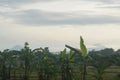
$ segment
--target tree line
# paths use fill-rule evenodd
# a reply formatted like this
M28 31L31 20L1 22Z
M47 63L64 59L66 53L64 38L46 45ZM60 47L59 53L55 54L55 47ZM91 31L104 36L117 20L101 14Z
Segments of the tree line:
M62 51L57 54L52 53L54 52L50 52L48 47L42 48L37 48L32 50L27 42L24 44L24 48L19 51L6 49L4 51L0 51L0 79L3 80L30 80L31 78L31 76L34 76L38 78L32 80L87 80L88 75L90 74L91 75L89 76L94 78L94 80L102 80L104 79L103 76L105 72L105 70L111 66L120 66L120 50L119 48L116 52L115 50L111 48L107 48L97 51L93 50L88 52L85 45L84 46L84 41L81 36L80 39L80 49L77 49L68 45L64 45L67 47ZM91 67L92 73L86 68ZM69 51L68 51L65 49L68 48L71 50Z

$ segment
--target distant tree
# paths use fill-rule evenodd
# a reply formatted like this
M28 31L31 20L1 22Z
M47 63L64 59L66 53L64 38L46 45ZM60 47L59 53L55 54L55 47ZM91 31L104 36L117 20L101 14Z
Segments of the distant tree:
M114 53L120 54L120 49L119 49Z
M100 54L107 55L112 55L114 53L114 49L110 48L106 48L104 49L99 51Z
M95 67L94 68L93 73L94 71L94 77L98 80L103 80L103 74L104 74L106 69L111 65L110 58L110 56L108 56L100 54L94 54L94 53L90 55L90 60L91 66Z

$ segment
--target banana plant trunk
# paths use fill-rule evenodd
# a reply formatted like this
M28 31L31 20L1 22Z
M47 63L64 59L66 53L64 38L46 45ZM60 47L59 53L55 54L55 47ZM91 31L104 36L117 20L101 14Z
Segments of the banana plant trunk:
M7 77L6 68L4 64L2 67L2 78L1 76L2 80L7 80Z
M10 80L11 78L11 64L8 69L8 79Z
M16 70L14 70L14 75L13 80L16 80Z
M25 69L24 78L24 80L30 80L28 78L27 69Z
M82 80L86 80L86 76L87 72L86 71L86 61L84 61L83 69Z

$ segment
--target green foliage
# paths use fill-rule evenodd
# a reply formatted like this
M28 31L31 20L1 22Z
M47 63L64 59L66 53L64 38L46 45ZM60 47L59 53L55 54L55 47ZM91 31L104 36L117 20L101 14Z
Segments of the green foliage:
M81 35L80 37L80 47L82 54L83 57L86 57L87 55L87 49L85 45L84 46L84 41Z
M73 80L73 75L72 68L73 70L72 66L74 61L74 55L73 51L71 51L67 53L66 49L65 49L62 51L61 52L59 56L59 64L61 75L62 80Z
M84 60L79 62L82 62L82 65L80 65L81 76L81 80L86 80L86 73L87 75L86 67L88 66L86 66L88 58L87 56L88 54L87 53L87 49L85 45L84 46L84 41L81 35L80 38L80 49L77 49L70 46L66 45L66 47L74 51L76 52L74 53L79 53L82 54L83 59ZM81 52L82 52L83 53L81 53ZM80 57L81 59L81 56Z
M66 48L58 54L55 54L49 51L48 47L42 48L41 47L33 50L31 49L30 48L28 43L26 42L23 49L19 51L6 49L7 50L1 51L0 52L0 80L42 80L104 80L111 80L113 79L107 78L104 74L106 73L108 77L110 74L114 77L111 77L114 79L115 76L119 75L119 72L120 68L119 69L120 63L120 50L115 51L111 48L107 48L99 51L90 51L88 55L87 50L87 49L84 43L84 41L82 37L80 37L80 49L75 48L68 45L65 46L71 50L69 51L68 52ZM115 79L119 80L119 76ZM116 71L115 72L116 66L118 66ZM114 67L115 68L110 68L110 66ZM106 72L109 71L109 73ZM35 79L32 78L35 77ZM117 71L118 73L116 73ZM90 67L92 68L89 68Z

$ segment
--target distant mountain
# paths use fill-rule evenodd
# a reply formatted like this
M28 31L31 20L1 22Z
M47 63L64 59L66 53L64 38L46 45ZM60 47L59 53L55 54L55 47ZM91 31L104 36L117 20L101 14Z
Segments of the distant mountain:
M23 47L19 45L17 45L12 48L10 49L12 50L16 50L20 51Z
M92 48L88 48L88 51L94 50L98 51L106 48L104 45L100 44L95 44L91 45L94 46Z

